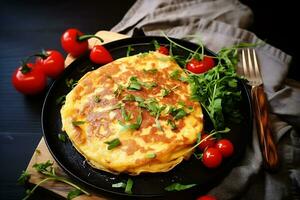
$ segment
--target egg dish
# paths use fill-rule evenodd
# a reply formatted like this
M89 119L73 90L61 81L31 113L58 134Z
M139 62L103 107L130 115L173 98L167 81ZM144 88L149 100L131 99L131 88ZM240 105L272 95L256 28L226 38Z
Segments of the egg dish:
M65 103L61 110L63 129L67 134L75 147L86 159L90 165L95 168L116 174L121 173L127 173L133 175L137 175L144 172L152 173L169 171L193 153L191 149L196 142L198 134L203 130L203 116L200 104L190 99L191 92L184 72L180 67L171 57L154 51L118 59L84 75L66 97Z

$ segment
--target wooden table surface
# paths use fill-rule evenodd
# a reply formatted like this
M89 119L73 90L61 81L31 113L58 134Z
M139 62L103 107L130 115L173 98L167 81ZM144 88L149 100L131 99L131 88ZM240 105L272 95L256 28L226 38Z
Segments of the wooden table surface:
M119 0L99 1L95 0L79 1L60 1L56 0L48 1L29 0L25 1L9 0L3 0L0 6L0 122L0 148L1 162L0 169L1 173L0 180L0 199L10 200L11 199L21 199L24 195L24 187L16 185L16 181L21 173L26 167L36 147L42 136L40 118L42 104L46 93L33 97L27 97L15 91L11 84L11 77L12 73L19 64L21 59L38 51L43 48L50 49L57 49L63 52L60 46L60 37L64 30L71 27L76 27L86 33L94 33L99 30L108 30L118 22L136 0ZM287 28L284 22L293 19L294 12L287 9L295 6L293 4L283 3L284 9L279 6L275 8L263 5L257 0L242 0L253 7L256 18L256 22L252 28L259 36L296 57L297 57L298 47L292 42L294 35L299 35L299 29L290 31L292 27ZM33 199L54 199L53 194L41 190L35 193ZM295 72L296 67L292 67L292 73L288 75L295 79L300 79L299 75ZM283 14L277 11L287 11L288 15ZM268 8L268 15L266 16L265 8ZM268 24L267 19L273 22ZM278 24L284 25L278 28Z

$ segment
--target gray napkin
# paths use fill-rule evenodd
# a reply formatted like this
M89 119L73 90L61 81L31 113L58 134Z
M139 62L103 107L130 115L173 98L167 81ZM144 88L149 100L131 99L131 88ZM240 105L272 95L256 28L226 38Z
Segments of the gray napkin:
M236 199L266 199L270 200L285 199L300 199L300 134L295 130L300 130L300 83L286 79L287 72L291 57L282 51L268 44L256 48L264 82L264 86L268 97L271 109L271 120L273 133L278 144L281 167L277 173L269 173L263 170L261 152L259 147L255 125L253 127L253 136L252 142L247 148L246 154L243 159L218 186L212 189L209 193L216 196L219 200ZM179 38L183 38L188 35L199 35L206 46L213 51L217 51L223 47L227 47L242 42L248 42L255 43L261 40L256 35L246 30L252 22L252 13L250 9L236 0L155 0L151 1L143 0L138 0L119 23L111 31L126 33L130 35L135 27L142 28L146 35L161 35L162 30L169 36Z

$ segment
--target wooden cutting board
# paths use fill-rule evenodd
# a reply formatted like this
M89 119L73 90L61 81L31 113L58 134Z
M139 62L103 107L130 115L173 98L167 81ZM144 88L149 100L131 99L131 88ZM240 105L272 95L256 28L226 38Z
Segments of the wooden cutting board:
M57 175L68 177L55 161L48 149L43 138L42 138L39 143L28 165L26 170L31 174L29 182L33 184L36 184L46 177L37 172L32 166L36 163L41 163L45 162L49 160L54 163L53 166L55 167ZM88 40L90 49L97 44L102 44L117 40L119 39L128 38L129 36L107 31L100 31L95 34L103 39L105 43L100 43L99 39L92 38ZM69 191L73 189L73 188L64 183L56 181L49 181L42 184L41 187L51 191L61 196L66 198ZM75 200L107 200L107 198L98 194L93 194L92 191L90 196L85 195L81 195L73 199ZM65 66L68 66L75 58L69 55L65 58Z

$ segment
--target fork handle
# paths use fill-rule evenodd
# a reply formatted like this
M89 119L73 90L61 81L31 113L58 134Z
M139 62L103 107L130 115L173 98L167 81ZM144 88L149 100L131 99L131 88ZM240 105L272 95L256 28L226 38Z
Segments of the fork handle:
M253 105L254 109L258 135L260 146L262 153L264 166L267 170L271 171L275 171L278 167L279 162L277 148L273 138L269 121L269 117L268 102L262 85L258 86L256 86L252 88L252 93Z

